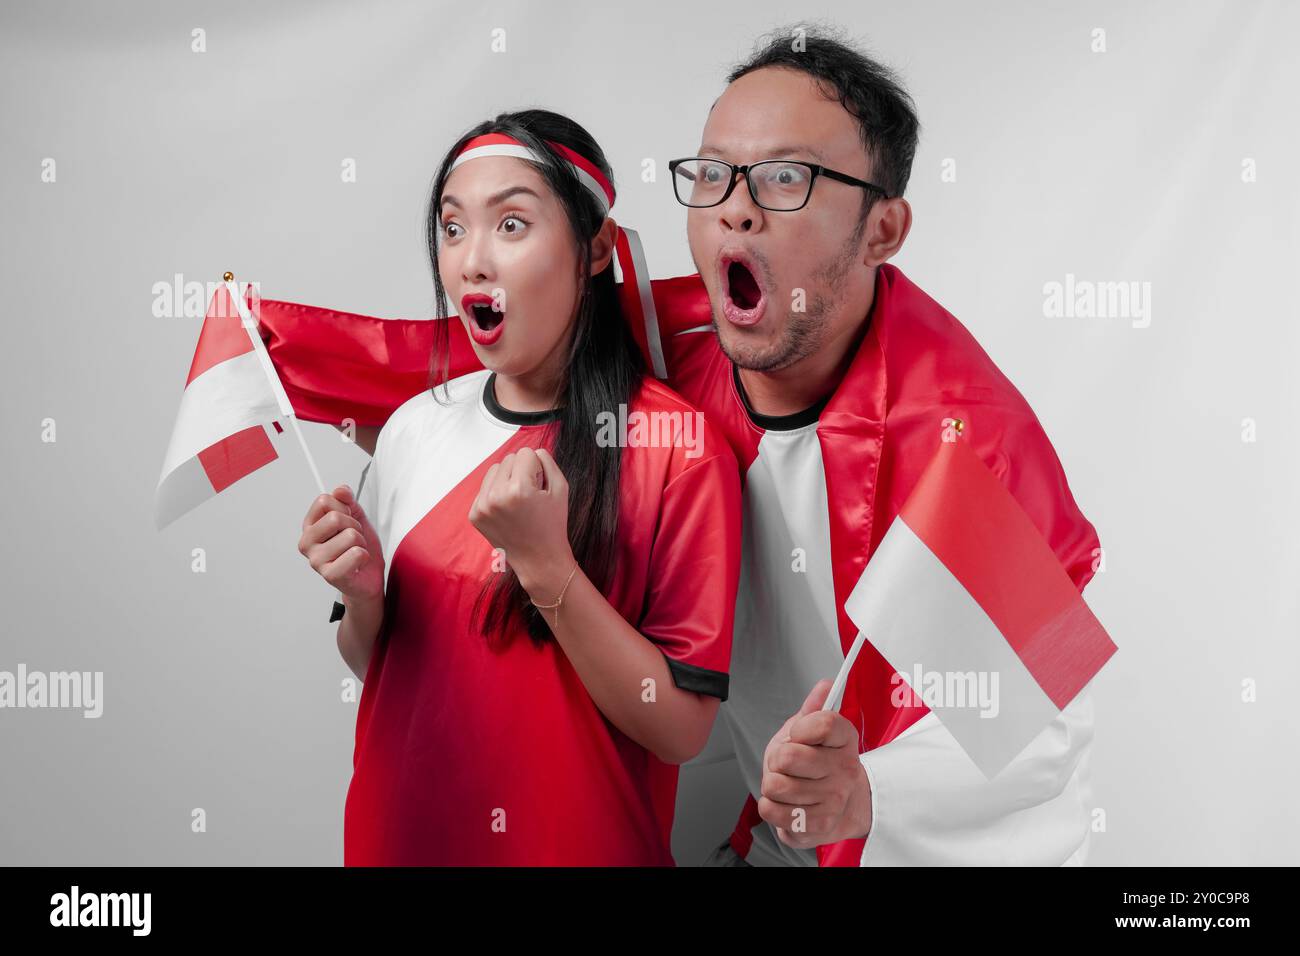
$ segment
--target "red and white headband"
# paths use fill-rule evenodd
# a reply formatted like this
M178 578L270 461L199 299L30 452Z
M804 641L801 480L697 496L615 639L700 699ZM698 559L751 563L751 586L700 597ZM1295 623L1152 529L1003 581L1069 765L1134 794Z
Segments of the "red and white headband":
M458 153L448 172L472 159L490 156L507 156L541 163L545 160L532 149L510 136L499 133L490 133L470 139ZM615 193L611 182L596 166L576 152L560 144L547 140L547 144L570 163L582 184L591 194L606 216L615 200Z

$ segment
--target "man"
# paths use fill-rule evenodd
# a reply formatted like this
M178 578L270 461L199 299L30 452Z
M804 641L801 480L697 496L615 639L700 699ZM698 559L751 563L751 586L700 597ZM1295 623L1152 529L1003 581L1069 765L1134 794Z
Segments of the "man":
M886 70L844 44L822 37L779 34L731 74L705 125L697 158L675 166L675 194L687 205L690 248L712 305L712 328L664 337L671 382L728 433L745 472L744 560L732 662L732 696L722 708L751 797L734 832L711 863L815 864L821 846L823 862L900 863L1083 862L1089 831L1085 754L1091 737L1091 703L1083 696L993 781L986 781L932 713L890 704L892 668L872 650L859 659L840 715L819 710L856 631L843 612L844 601L951 418L962 418L966 435L1045 533L1078 587L1090 577L1097 537L1074 503L1057 460L1031 411L965 330L886 263L903 246L912 221L904 198L919 127L909 99Z
M868 643L851 673L839 713L819 710L856 634L843 603L945 432L960 419L962 436L1024 508L1079 590L1091 579L1099 547L1096 534L1073 500L1057 457L1031 409L961 324L888 263L908 237L912 213L904 197L919 128L910 99L887 70L841 41L810 31L779 31L734 73L708 116L696 156L672 163L675 196L688 210L688 238L699 276L653 282L655 333L640 336L658 369L726 435L741 462L745 487L744 557L728 699L721 711L750 795L734 831L709 862L718 865L1055 864L1084 862L1089 841L1091 702L1086 688L1002 773L987 781L932 712L917 702L895 705L898 675ZM368 390L351 367L359 361L406 370L400 391L423 388L428 353L422 326L317 311L309 333L288 304L263 302L269 346L301 417L336 423ZM385 393L354 418L373 427L395 396ZM305 337L336 334L357 342L296 347ZM465 348L457 373L475 367Z

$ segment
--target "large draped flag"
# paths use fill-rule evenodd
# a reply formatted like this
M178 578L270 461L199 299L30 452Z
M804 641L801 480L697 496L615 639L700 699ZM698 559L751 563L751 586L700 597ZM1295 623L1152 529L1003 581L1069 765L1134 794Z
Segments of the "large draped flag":
M278 457L266 426L273 425L277 433L284 431L278 419L290 420L322 491L322 482L295 422L293 408L280 382L247 304L240 298L228 274L226 281L215 289L202 325L156 492L156 524L159 529Z
M441 325L447 333L451 378L482 369L461 321L453 315L449 323L427 319L383 318L262 297L253 304L262 337L298 419L337 426L379 427L408 399L430 387L430 363L436 329ZM614 262L617 295L634 338L655 377L667 378L660 335L712 323L708 296L698 275L649 280L639 235L631 228L619 227Z
M827 708L838 710L847 675L866 639L896 671L895 699L899 706L920 702L932 710L987 778L992 779L1066 707L1117 650L1049 546L1020 505L952 427L889 528L845 603L845 611L859 632L828 698Z

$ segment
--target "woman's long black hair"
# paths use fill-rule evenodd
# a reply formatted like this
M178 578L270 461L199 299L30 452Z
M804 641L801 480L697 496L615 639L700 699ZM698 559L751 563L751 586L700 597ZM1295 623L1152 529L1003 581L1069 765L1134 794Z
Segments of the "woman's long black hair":
M591 242L606 216L567 162L544 142L557 142L592 162L613 182L612 170L600 146L582 126L562 115L544 110L532 109L499 115L470 129L449 149L436 174L427 215L427 240L435 286L437 318L448 319L445 288L440 275L438 252L442 195L452 162L468 139L490 133L506 133L546 159L537 170L566 211L579 263L580 287L575 325L556 398L561 414L544 435L554 439L553 454L569 485L568 537L577 563L603 594L612 582L618 516L622 449L597 444L597 413L629 404L644 372L644 361L621 314L611 264L596 276L591 276ZM522 620L531 638L539 644L554 639L547 624L512 571L490 573L475 605L475 615L486 638L504 636L512 620ZM430 379L434 394L449 378L450 348L446 321L436 322ZM556 281L567 281L557 272Z

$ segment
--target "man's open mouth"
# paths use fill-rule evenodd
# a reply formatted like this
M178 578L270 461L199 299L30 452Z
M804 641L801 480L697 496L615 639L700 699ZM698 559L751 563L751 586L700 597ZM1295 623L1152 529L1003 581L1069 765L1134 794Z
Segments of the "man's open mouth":
M731 300L741 310L748 311L756 307L761 299L761 292L758 282L750 269L743 262L736 260L730 263L727 270L728 284L728 294Z
M738 326L752 326L761 321L766 309L766 297L763 286L759 281L756 264L745 252L738 251L722 254L721 265L723 292L722 313L731 324Z

